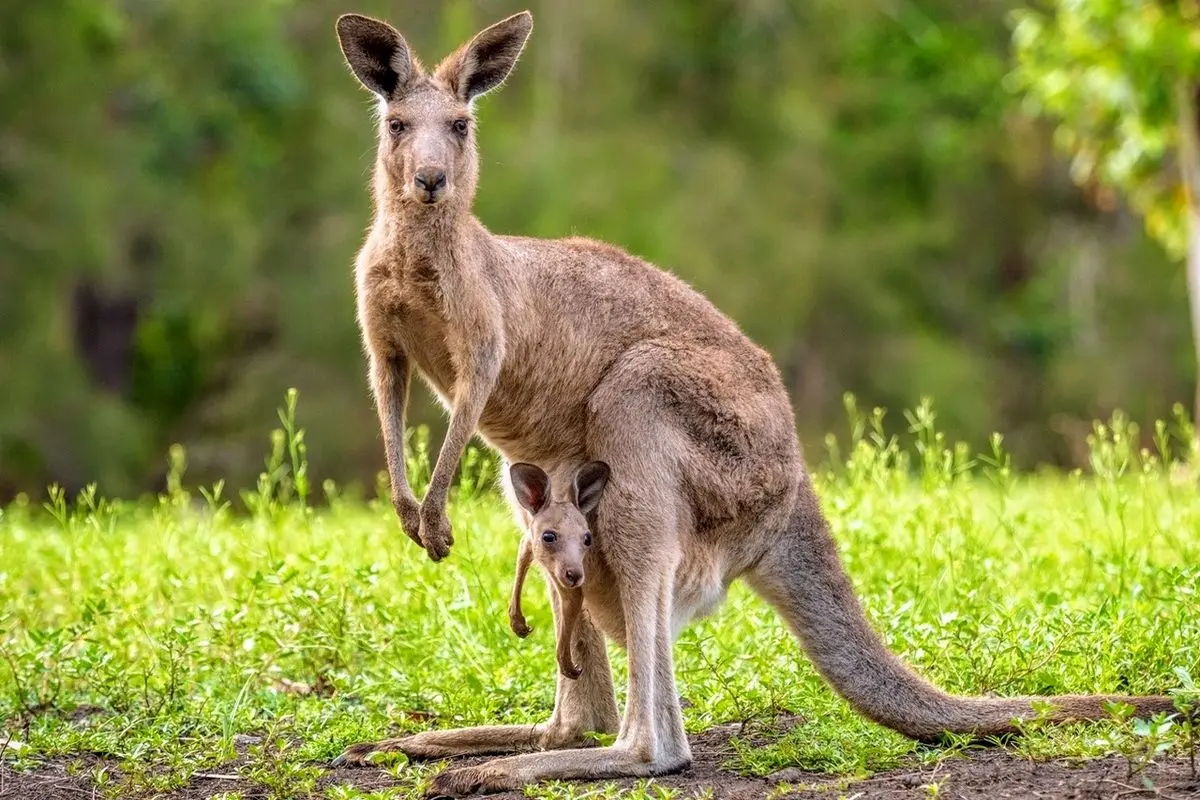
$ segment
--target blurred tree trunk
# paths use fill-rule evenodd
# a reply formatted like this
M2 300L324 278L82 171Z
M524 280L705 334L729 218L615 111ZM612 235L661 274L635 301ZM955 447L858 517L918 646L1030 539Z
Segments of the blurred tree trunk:
M1193 204L1190 211L1189 226L1190 224L1187 264L1189 299L1193 339L1197 362L1197 372L1193 414L1193 421L1200 420L1200 210Z
M1187 205L1188 243L1187 254L1187 280L1194 350L1197 366L1193 413L1193 422L1200 425L1200 197L1198 193L1200 189L1200 84L1181 86L1179 94L1180 124L1180 163Z

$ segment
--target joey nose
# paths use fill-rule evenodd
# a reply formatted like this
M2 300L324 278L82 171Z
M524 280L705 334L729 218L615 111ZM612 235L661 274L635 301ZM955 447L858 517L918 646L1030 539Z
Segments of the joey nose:
M584 576L582 570L574 568L566 568L563 573L564 579L569 586L573 587L577 587L582 584Z
M432 199L442 190L446 187L447 181L446 175L444 171L432 168L422 168L417 171L414 177L414 183L418 190L422 191Z

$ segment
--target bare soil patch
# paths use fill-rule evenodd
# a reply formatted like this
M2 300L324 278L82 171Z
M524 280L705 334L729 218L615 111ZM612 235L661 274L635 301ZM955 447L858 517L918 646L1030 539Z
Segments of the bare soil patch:
M1186 758L1163 758L1131 778L1127 760L1114 756L1096 760L1038 762L1020 759L1002 750L980 750L933 765L903 767L856 781L789 768L766 778L744 777L721 768L730 756L729 739L739 733L737 725L720 726L691 738L695 763L686 772L657 779L657 783L680 790L682 798L711 793L713 800L747 800L769 796L803 798L853 798L857 800L893 800L936 797L963 800L1003 798L1037 798L1045 800L1134 800L1142 797L1175 800L1200 797L1200 783ZM105 762L100 756L84 756L51 760L29 772L15 772L9 764L0 764L0 800L78 800L83 797L100 797L87 773ZM266 799L270 791L239 776L240 762L231 762L221 768L196 775L186 787L152 796L174 800L204 800L223 792L240 792L246 800ZM396 779L376 767L327 768L311 798L320 798L329 786L351 785L368 792L398 785ZM520 792L492 795L493 800L518 800ZM112 763L109 772L120 786L120 772ZM634 780L615 782L621 787L633 786ZM485 759L463 759L459 763L476 763Z

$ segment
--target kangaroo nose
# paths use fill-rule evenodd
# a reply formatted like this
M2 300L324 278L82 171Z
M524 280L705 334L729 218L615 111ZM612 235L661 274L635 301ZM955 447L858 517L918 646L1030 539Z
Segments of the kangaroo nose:
M582 570L571 568L564 569L564 577L569 586L574 587L580 585L583 579L583 574Z
M447 181L445 171L425 168L417 171L414 177L414 183L420 189L432 194L446 186Z

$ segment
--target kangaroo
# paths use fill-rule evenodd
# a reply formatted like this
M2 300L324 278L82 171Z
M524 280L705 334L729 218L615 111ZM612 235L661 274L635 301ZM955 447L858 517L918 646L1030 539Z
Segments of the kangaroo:
M934 739L944 732L990 735L1014 731L1014 718L1033 718L1035 697L1000 698L951 695L927 682L892 653L869 623L842 565L799 447L791 403L772 359L702 295L674 276L609 244L581 238L551 240L491 234L470 211L480 171L473 104L509 77L532 29L532 15L523 11L481 31L430 71L421 65L397 30L385 22L353 14L340 17L335 28L349 69L378 100L378 142L373 183L375 218L355 261L357 309L397 512L402 529L436 561L446 557L454 541L445 509L452 474L473 431L510 462L537 463L552 474L565 465L601 460L612 468L603 504L595 510L583 607L570 647L583 672L577 681L558 675L554 710L546 723L428 731L397 739L349 746L338 763L361 763L373 751L401 751L414 758L520 753L442 772L432 781L432 794L453 795L510 790L545 779L591 779L657 775L681 770L692 762L673 674L672 643L686 623L718 607L732 581L743 578L782 615L823 677L863 715L915 739ZM450 410L450 421L422 503L414 498L404 471L405 404L414 370ZM1174 708L1169 697L1049 696L1055 721L1102 719L1108 701L1126 702L1144 716ZM604 635L628 653L628 692L623 718L618 716ZM589 732L617 733L610 746L582 749Z
M521 610L521 594L528 569L535 556L550 578L551 590L561 611L556 620L557 660L561 674L573 680L580 677L583 670L572 661L571 642L583 608L582 586L586 576L584 562L593 542L586 517L596 509L608 479L609 467L602 462L590 462L575 470L566 488L563 481L554 481L540 468L531 464L519 463L511 466L509 472L516 499L522 509L530 515L518 554L515 580L509 607L510 625L518 637L525 638L531 631Z

